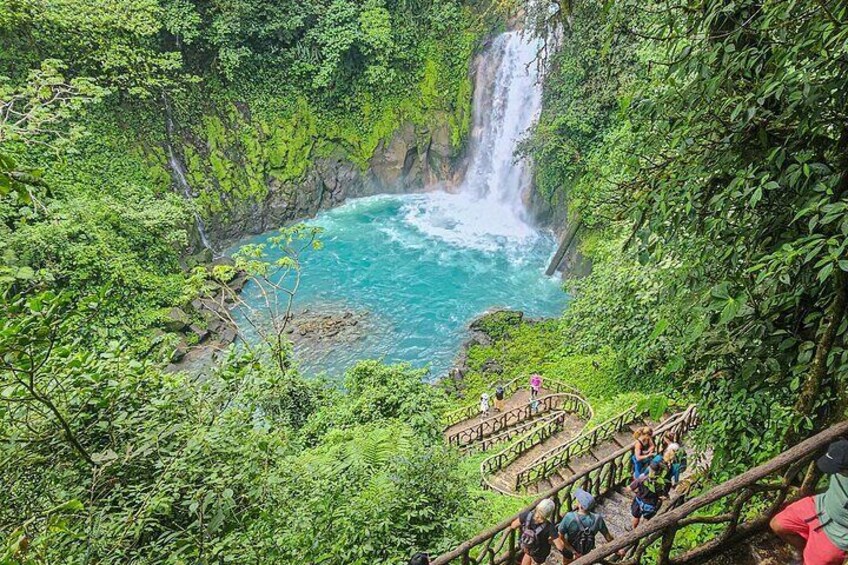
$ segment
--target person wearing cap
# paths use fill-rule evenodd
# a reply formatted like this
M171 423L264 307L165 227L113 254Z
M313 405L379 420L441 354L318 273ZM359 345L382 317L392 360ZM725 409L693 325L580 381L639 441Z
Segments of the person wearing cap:
M805 497L787 506L770 521L771 530L787 543L795 548L800 556L796 562L806 565L842 565L848 558L848 440L843 439L830 444L826 453L817 460L817 466L824 473L830 475L828 488L823 494Z
M609 543L614 539L610 532L602 516L598 513L592 512L595 504L594 497L588 492L579 488L573 493L577 509L564 515L558 526L558 531L564 547L562 551L564 565L565 565L580 557L595 547L594 537L600 532ZM620 550L620 554L624 555L624 550Z
M551 520L554 514L555 504L551 498L545 498L534 509L520 514L511 524L511 528L519 530L519 541L523 554L520 565L544 564L550 554L552 546L556 546L562 552L564 548L563 544L559 537L556 527Z

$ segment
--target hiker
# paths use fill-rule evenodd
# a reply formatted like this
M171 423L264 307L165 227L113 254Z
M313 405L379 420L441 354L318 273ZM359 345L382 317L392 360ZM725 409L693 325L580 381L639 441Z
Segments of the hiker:
M542 385L542 379L541 375L535 373L530 376L530 389L531 399L536 399L539 395Z
M482 393L480 401L480 412L482 417L488 417L490 412L489 395L486 393Z
M562 551L564 546L551 519L554 513L555 505L552 499L547 498L542 500L533 510L520 514L518 518L514 520L511 526L512 529L520 529L520 546L524 554L520 565L544 564L551 552L552 544Z
M661 465L665 471L664 477L665 479L665 489L663 494L667 496L671 490L679 484L680 475L685 469L687 464L685 452L682 449L679 444L670 442L662 454L658 454L651 460Z
M830 444L826 453L817 460L817 466L824 473L830 475L829 486L823 494L805 497L787 506L770 521L772 531L795 549L798 555L795 563L807 565L842 565L848 557L848 440L842 439Z
M613 538L602 516L591 511L595 503L594 497L588 492L578 487L573 496L577 506L577 510L565 514L558 526L558 531L564 547L562 551L563 559L563 565L566 565L592 551L596 545L595 537L600 532L607 541L611 542ZM618 551L621 556L625 555L625 550Z
M647 426L643 426L635 431L633 435L635 440L631 459L633 464L633 478L637 479L646 472L646 468L656 454L656 447L653 438L653 429Z
M661 497L664 496L665 480L663 475L665 470L663 464L656 461L651 461L647 473L633 480L628 489L634 493L635 497L631 505L632 527L636 528L642 519L649 520L654 517L661 507Z
M495 390L495 396L494 407L497 412L502 412L504 404L505 392L504 388L499 383Z
M413 555L408 564L409 565L429 565L430 563L429 555L426 553L420 552Z

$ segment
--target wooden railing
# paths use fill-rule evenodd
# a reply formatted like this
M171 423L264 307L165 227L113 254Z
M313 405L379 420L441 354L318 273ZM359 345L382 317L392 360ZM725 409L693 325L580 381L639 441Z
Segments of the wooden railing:
M479 402L474 402L463 407L449 412L443 415L442 420L443 427L446 429L465 420L473 418L479 414ZM574 387L556 379L544 378L543 382L544 388L554 393L568 392L578 396L582 396L579 390ZM529 387L529 375L521 375L503 385L506 399L511 396L524 386ZM492 396L497 385L494 384L489 386Z
M522 422L534 418L538 415L556 410L578 413L586 409L587 403L582 397L569 393L558 393L540 397L536 400L504 412L498 415L452 433L446 439L450 446L462 447L496 434Z
M566 420L567 413L563 412L555 415L542 425L538 425L529 433L523 436L503 450L489 457L482 462L480 467L483 486L502 492L504 492L489 480L489 476L501 470L526 452L545 441L562 430ZM586 421L592 420L593 410L588 403L584 402L581 409L574 412Z
M465 420L471 419L479 414L479 402L474 402L463 407L446 413L442 418L442 423L445 429ZM508 382L503 385L506 398L515 393L522 385L522 383L528 382L528 377L522 375ZM497 384L488 386L493 397Z
M558 418L564 413L555 411L543 417L538 419L529 420L523 423L509 428L501 433L487 437L480 441L469 444L459 449L464 454L468 454L486 451L493 446L509 441L525 433L529 430L533 430L537 427L547 426L552 421Z
M639 416L634 406L615 417L602 423L569 442L554 448L543 454L517 473L514 487L516 491L536 483L550 476L569 461L586 453L601 442L606 441L625 428Z
M531 505L523 509L522 513L533 509L542 498L552 498L555 504L555 517L558 522L563 514L573 510L573 490L579 487L587 490L598 498L612 489L631 480L630 447L625 447L608 456L585 471L568 479L563 483L548 491ZM443 565L456 562L465 565L511 565L515 563L518 552L518 542L516 531L511 528L511 524L518 515L514 515L488 530L463 543L453 550L436 558L431 565ZM657 442L667 433L679 438L697 424L697 414L693 406L668 419L655 429L654 437Z
M601 546L577 560L571 565L587 565L610 562L609 558L622 549L628 549L628 557L615 563L627 565L638 565L651 562L661 565L680 565L699 562L726 550L734 544L763 529L785 503L814 492L820 477L814 460L833 441L848 434L848 422L842 422L804 441L769 461L717 486L646 523L638 529ZM705 541L693 546L677 543L678 532L698 528L698 535Z

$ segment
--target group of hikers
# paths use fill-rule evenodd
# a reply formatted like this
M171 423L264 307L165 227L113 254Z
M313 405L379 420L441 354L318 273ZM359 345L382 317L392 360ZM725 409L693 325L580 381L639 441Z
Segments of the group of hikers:
M535 373L530 376L529 383L531 403L531 410L537 411L539 407L539 396L542 386L542 379L541 375ZM503 385L499 384L495 387L494 398L494 410L497 412L503 412L506 391ZM485 418L491 416L492 404L492 399L488 393L485 392L481 394L479 406L480 415Z
M770 521L772 531L797 551L793 565L848 565L848 439L832 443L825 454L817 460L818 469L830 476L827 490L822 494L802 498L788 505ZM613 539L602 514L596 510L594 496L579 487L573 494L573 510L565 514L557 525L555 513L556 507L553 499L545 498L531 510L520 514L512 523L511 528L517 531L521 555L520 565L544 564L549 557L554 546L560 551L564 565L592 551L596 545L596 538L599 533L609 542ZM632 476L628 489L633 498L630 508L632 530L655 516L673 489L680 485L681 475L687 465L686 455L673 431L668 430L656 437L652 427L644 426L635 430L631 456ZM530 397L537 410L542 383L541 376L535 374L530 377ZM498 385L495 391L494 410L503 411L505 390ZM409 565L429 565L429 556L419 552L410 560ZM480 415L489 416L489 396L483 393L480 402Z

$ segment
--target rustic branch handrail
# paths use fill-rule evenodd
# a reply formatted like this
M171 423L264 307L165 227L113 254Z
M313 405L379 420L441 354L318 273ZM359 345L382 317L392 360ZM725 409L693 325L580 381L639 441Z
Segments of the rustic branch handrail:
M448 444L460 448L495 434L538 415L556 410L562 410L568 412L576 412L583 409L587 403L582 397L569 393L548 394L525 404L452 433L446 437Z
M557 520L561 519L563 511L567 512L572 509L573 502L571 494L573 487L580 486L598 497L630 479L630 461L631 447L625 447L611 454L588 469L546 492L532 504L521 510L522 513L533 509L542 498L550 498L554 500ZM517 515L513 515L491 528L464 542L451 551L440 556L433 561L431 565L445 565L459 559L462 565L492 565L511 564L517 554L515 533L510 526ZM697 424L697 414L693 405L686 410L668 419L655 429L654 437L660 439L663 434L672 433L679 437ZM507 546L506 553L489 551L497 536L502 536L499 547Z
M591 448L608 439L639 417L635 405L627 410L583 433L569 442L556 447L541 455L518 472L515 479L514 489L518 491L523 488L545 479L550 476L570 460L589 452Z
M475 417L479 411L479 402L475 402L451 411L444 414L442 418L442 425L446 429L465 420ZM527 377L522 375L515 378L503 385L506 396L510 396L515 393L518 388L519 381L524 381ZM499 380L494 383L490 383L487 387L493 394Z
M480 441L469 444L460 448L461 453L465 454L486 451L493 446L510 440L530 430L534 430L538 426L545 426L551 421L559 417L563 412L555 411L539 419L530 420L526 421L521 424L511 427L501 433L487 437Z
M771 460L713 488L706 492L684 503L677 508L648 522L636 530L598 547L590 553L573 562L572 565L589 565L601 563L621 549L631 547L638 547L637 555L644 555L648 547L661 538L673 541L661 544L660 562L678 565L704 559L725 550L729 545L764 527L789 497L791 490L802 496L808 494L813 490L818 477L814 469L806 474L803 482L796 488L796 479L803 468L814 465L814 457L833 441L848 434L848 421L835 425L787 450ZM674 537L678 531L692 524L720 524L727 523L726 529L712 540L676 556L670 556ZM768 509L755 518L739 522L745 517L744 506L759 493L769 493L774 497ZM694 516L696 511L728 499L720 513L710 516ZM775 477L783 470L780 483L760 485L760 481ZM618 562L625 565L638 565L642 561L638 558Z
M472 418L478 415L479 411L479 402L475 402L449 412L443 415L442 420L443 429L447 429L461 422ZM578 396L583 396L581 392L576 388L560 380L551 378L544 379L552 386L545 387L555 393L565 392L569 392ZM528 376L522 374L503 385L505 393L505 398L511 396L524 385L518 384L528 382ZM488 387L493 393L497 383L489 383Z
M480 464L481 481L484 487L505 494L512 494L499 487L491 481L489 475L501 470L522 455L534 447L542 443L561 430L564 426L566 413L563 412L543 425L534 427L531 431L506 448L484 460ZM583 410L577 410L576 413L588 423L595 413L587 401L582 404Z

